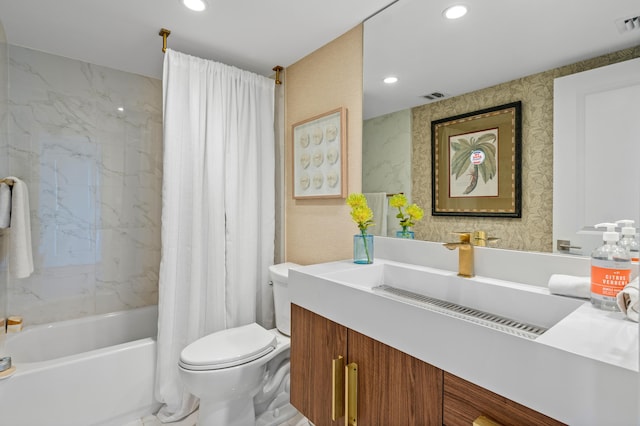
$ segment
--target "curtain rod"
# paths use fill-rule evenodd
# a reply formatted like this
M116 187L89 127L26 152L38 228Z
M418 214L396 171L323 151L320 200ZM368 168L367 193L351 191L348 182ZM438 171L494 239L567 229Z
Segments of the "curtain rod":
M161 28L159 32L159 36L161 36L163 40L163 44L162 51L164 53L166 53L167 45L167 40L169 36L171 33L171 31L165 28ZM281 66L277 65L271 70L275 71L275 84L279 85L283 83L280 79L280 73L284 68Z

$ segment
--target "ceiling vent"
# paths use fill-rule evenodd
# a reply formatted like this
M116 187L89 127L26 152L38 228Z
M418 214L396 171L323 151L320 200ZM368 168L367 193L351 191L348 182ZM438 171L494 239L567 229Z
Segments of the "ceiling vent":
M444 96L446 95L440 92L435 92L422 96L426 99L431 100L435 100L446 97Z
M640 30L640 16L634 16L632 17L620 19L616 21L616 25L620 33L628 32L634 30Z

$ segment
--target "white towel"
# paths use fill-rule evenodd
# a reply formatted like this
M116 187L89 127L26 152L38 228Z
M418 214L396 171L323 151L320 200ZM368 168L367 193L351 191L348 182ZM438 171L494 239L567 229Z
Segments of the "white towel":
M548 286L551 293L559 295L590 299L591 294L591 281L590 277L585 277L557 274L553 274L549 279Z
M0 183L0 229L4 229L10 227L11 201L11 188L5 183Z
M11 206L11 220L10 224L8 253L9 261L9 271L15 278L25 278L31 275L34 270L32 251L30 219L30 211L27 185L21 180L15 177L8 177L15 182L12 189Z
M379 193L365 193L363 194L367 200L367 203L373 212L374 218L373 217L374 225L368 228L368 233L379 236L387 236L387 215L388 205L387 194L383 192Z
M617 303L621 311L632 321L639 322L640 312L640 293L638 281L638 278L637 278L625 286L617 295Z

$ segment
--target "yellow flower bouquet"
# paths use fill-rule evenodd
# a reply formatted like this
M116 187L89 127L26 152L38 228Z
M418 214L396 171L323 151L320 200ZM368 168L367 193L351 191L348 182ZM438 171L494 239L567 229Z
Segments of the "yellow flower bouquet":
M409 205L406 196L402 193L392 196L389 202L391 207L399 209L396 218L400 219L399 223L403 230L397 232L397 236L403 238L413 238L413 231L409 230L409 227L414 226L416 222L422 219L424 215L424 210L414 203ZM405 209L403 213L403 208Z
M346 202L351 208L351 215L352 219L357 225L361 233L354 236L354 263L368 264L373 263L373 236L367 233L367 228L374 224L373 219L373 213L367 203L366 197L360 193L352 193L347 197Z

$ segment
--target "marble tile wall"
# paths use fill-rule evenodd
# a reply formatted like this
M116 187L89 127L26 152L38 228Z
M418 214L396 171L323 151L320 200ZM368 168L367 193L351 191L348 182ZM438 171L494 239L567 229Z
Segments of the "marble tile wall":
M6 42L6 36L1 22L0 25L0 178L6 176L9 169L9 165L7 141L8 90L8 48ZM0 318L6 318L7 300L7 265L6 250L4 246L6 243L6 237L2 236L4 231L0 230ZM0 342L0 353L2 345Z
M8 140L9 173L24 180L29 188L35 273L27 279L8 278L8 314L23 316L26 324L43 323L157 303L157 288L160 251L160 228L162 161L162 81L10 45L9 50L9 107Z
M364 121L363 130L362 168L363 172L362 183L362 191L366 193L371 192L379 192L394 193L403 192L411 203L411 155L412 151L411 138L411 110L407 109ZM390 210L387 219L387 236L395 236L395 231L401 229L395 216L397 210Z

